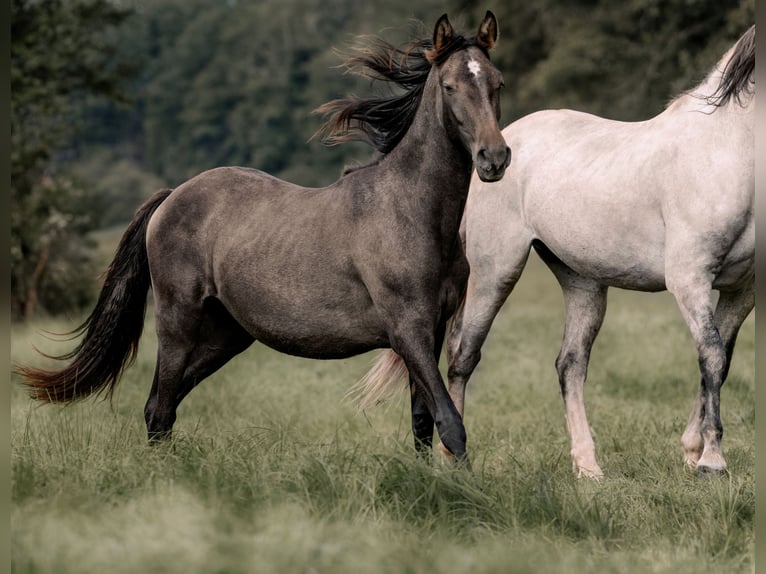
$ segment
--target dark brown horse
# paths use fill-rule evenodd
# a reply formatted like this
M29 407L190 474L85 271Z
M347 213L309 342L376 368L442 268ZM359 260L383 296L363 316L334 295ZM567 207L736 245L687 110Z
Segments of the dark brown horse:
M500 180L511 158L498 126L501 76L487 56L497 37L497 19L488 11L475 37L456 35L445 14L436 23L432 41L416 41L399 49L379 40L349 61L353 70L403 86L403 95L333 101L319 109L330 115L324 130L330 141L363 138L385 154L379 162L348 172L330 187L308 190L253 169L226 167L206 171L174 189L158 192L139 209L124 235L109 269L96 308L79 330L85 334L77 349L59 358L72 361L60 371L18 368L35 399L68 402L104 390L108 397L135 353L142 330L148 288L153 288L158 339L157 366L144 414L150 440L169 437L179 403L195 386L257 340L283 353L322 359L345 357L388 346L403 358L411 377L413 428L417 448L430 448L435 423L443 444L458 458L465 458L466 436L462 420L444 385L437 366L447 319L451 316L467 280L468 268L458 233L473 166L484 181Z

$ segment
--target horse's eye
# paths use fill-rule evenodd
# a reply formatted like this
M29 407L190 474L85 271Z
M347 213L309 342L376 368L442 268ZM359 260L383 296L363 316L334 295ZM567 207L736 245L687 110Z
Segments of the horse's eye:
M443 88L447 94L453 94L456 90L454 86L449 84L443 84Z

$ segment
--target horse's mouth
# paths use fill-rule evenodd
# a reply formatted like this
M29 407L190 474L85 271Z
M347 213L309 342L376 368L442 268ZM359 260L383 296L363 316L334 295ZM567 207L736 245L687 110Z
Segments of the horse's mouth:
M504 169L499 172L500 173L491 171L486 173L482 170L477 170L480 179L484 182L496 182L502 179L505 170Z
M476 171L481 181L486 182L496 182L502 179L505 173L506 169L506 165L485 167L477 167Z

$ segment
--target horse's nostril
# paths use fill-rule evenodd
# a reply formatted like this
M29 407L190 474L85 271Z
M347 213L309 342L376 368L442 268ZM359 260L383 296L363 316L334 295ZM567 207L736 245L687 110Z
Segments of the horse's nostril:
M506 145L489 148L482 148L477 152L476 161L476 167L486 173L501 173L509 165L510 159L510 148Z

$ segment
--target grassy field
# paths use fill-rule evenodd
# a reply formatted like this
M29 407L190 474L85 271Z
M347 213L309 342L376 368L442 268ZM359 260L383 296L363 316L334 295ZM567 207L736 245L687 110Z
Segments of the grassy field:
M730 474L702 481L683 467L679 441L698 382L695 349L670 295L612 291L604 326L593 352L585 399L605 478L600 484L573 478L564 416L553 364L563 328L563 304L553 277L533 258L520 284L497 319L468 392L466 422L474 474L419 460L412 451L406 393L388 406L361 414L343 396L367 369L375 355L325 362L295 359L256 345L197 388L180 407L173 444L147 447L142 412L153 372L156 341L149 317L137 362L127 371L113 404L89 401L64 408L31 404L17 384L12 391L12 564L15 572L56 573L384 573L467 572L556 573L589 572L640 573L754 572L755 452L754 407L754 316L742 328L730 376L722 394L723 446ZM67 348L47 341L40 330L65 331L75 326L78 317L12 328L12 361L42 363L32 345L50 352Z

